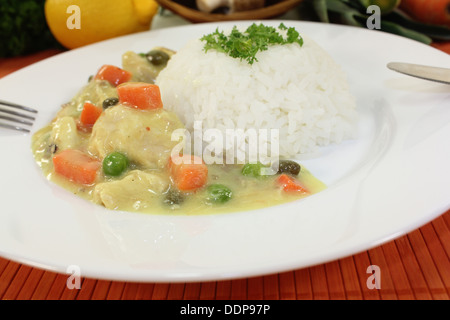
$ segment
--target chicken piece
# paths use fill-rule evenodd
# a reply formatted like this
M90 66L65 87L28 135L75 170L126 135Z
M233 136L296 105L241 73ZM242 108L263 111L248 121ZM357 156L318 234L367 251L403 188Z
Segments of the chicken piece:
M157 200L159 195L168 190L169 184L169 178L155 172L153 173L136 170L132 170L125 177L120 180L116 180L97 184L93 193L93 198L94 202L103 205L109 209L124 209L124 210L132 208L137 209L151 205L152 202Z
M133 81L138 82L154 83L160 71L166 67L168 61L175 52L166 48L158 47L153 49L153 50L146 54L138 54L132 51L125 52L122 56L122 68L132 73L133 75ZM154 58L154 53L159 57L166 57L163 58L152 60L152 56Z
M80 139L77 128L76 123L74 117L66 116L61 118L57 118L52 125L52 129L50 139L51 143L56 146L60 150L64 150L70 148L77 148L80 143Z
M111 85L108 81L103 80L99 80L93 79L78 92L69 103L68 106L77 111L81 112L83 108L85 102L88 101L95 105L101 107L104 100L110 98L117 97L117 93L115 87Z
M184 129L184 126L175 114L169 111L163 109L147 110L141 110L119 104L113 107L106 109L98 119L93 127L92 134L89 141L88 147L88 151L94 155L102 159L110 153L116 151L126 154L130 161L146 169L155 169L165 167L170 156L172 150L180 141L172 141L172 134L175 129Z

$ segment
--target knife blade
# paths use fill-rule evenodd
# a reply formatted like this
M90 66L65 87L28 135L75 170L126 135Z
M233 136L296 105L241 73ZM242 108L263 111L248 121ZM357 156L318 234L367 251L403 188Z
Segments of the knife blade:
M387 64L388 68L394 71L404 74L423 79L437 82L446 84L450 84L450 69L446 68L437 67L421 65L408 63L396 62L391 62Z

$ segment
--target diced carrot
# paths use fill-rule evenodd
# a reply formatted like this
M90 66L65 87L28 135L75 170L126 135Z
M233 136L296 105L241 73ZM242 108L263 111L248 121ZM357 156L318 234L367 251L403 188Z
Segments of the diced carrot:
M122 83L130 81L132 77L132 74L128 71L112 65L103 65L98 71L95 77L95 79L108 81L111 85L116 86L117 86Z
M139 82L128 82L117 87L117 91L119 98L119 102L142 110L163 108L160 90L157 85Z
M85 102L80 117L80 123L87 127L92 127L95 123L101 114L102 113L102 109L89 102Z
M278 185L286 192L294 192L309 193L309 192L305 187L301 185L301 183L294 178L286 174L282 174L278 177L277 181Z
M99 168L101 168L101 162L97 159L79 150L73 149L66 149L53 156L53 163L55 172L76 183L88 185L95 182Z
M177 188L182 191L193 191L202 187L206 184L208 176L208 169L206 165L200 157L188 155L184 155L179 157L178 159L170 158L169 163L169 168L172 180Z

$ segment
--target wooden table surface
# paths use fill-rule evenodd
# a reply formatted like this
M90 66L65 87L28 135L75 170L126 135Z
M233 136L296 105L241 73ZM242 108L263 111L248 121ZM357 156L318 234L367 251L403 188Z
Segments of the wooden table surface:
M118 300L139 300L143 299L156 300L257 300L261 299L280 300L294 299L299 300L339 299L358 300L372 299L405 300L409 299L418 300L432 299L437 300L448 300L450 295L450 211L447 211L433 221L406 235L383 245L361 253L324 264L292 271L251 278L222 281L194 283L144 283L111 281L87 278L81 278L81 288L68 289L67 280L70 274L60 274L32 267L5 259L0 257L0 299L21 300L35 299L40 300L80 299L87 300L111 299ZM24 57L0 59L0 78L32 63L59 53L59 50L48 50ZM372 274L367 273L367 268L372 265L379 265L381 278L380 288L369 288L368 282L373 283L369 278Z

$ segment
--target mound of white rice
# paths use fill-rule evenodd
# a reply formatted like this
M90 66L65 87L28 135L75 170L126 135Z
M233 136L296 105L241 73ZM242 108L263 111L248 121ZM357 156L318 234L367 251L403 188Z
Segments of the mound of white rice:
M166 67L157 78L156 83L160 87L164 108L175 112L184 123L188 130L193 131L195 121L200 121L204 132L211 128L220 130L224 135L227 129L279 129L279 153L281 157L293 158L299 155L316 151L317 147L341 142L345 139L353 137L356 113L354 97L350 94L345 73L335 61L320 47L312 40L302 35L305 43L301 47L297 44L277 45L256 54L258 61L250 65L244 60L242 61L211 49L206 54L203 49L204 42L197 40L191 41L174 55ZM242 150L248 150L248 140L237 146Z

